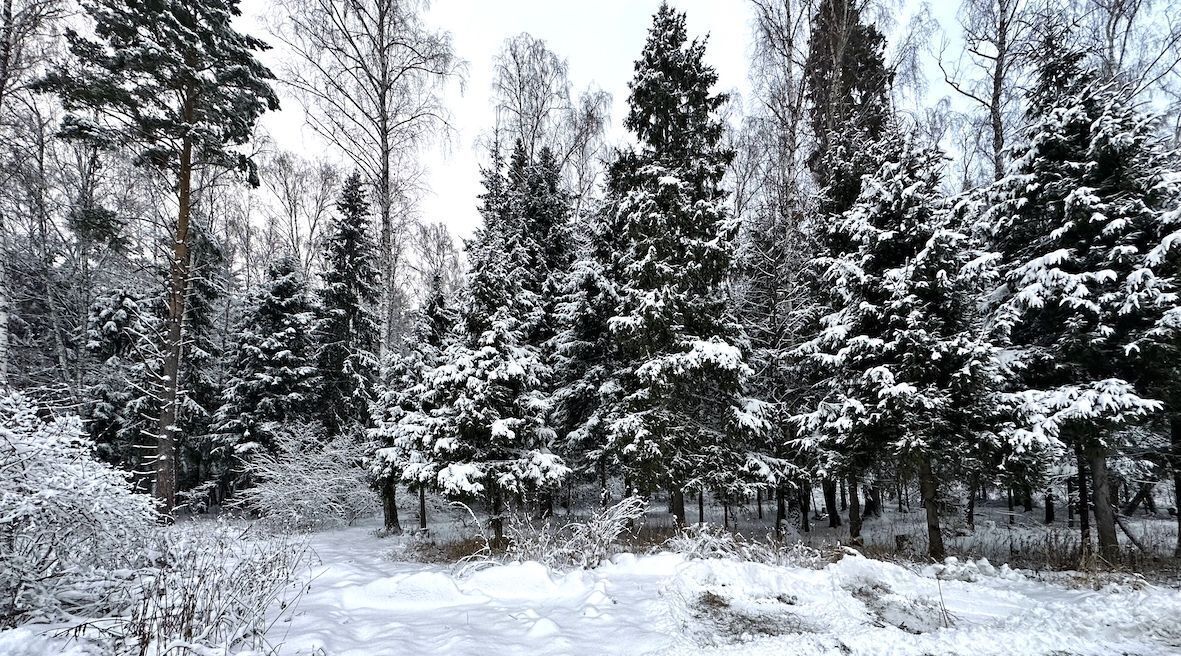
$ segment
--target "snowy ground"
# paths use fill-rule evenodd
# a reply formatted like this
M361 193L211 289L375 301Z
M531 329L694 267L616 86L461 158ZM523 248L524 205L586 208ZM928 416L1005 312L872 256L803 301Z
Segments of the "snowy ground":
M432 502L432 538L377 538L375 519L357 527L314 533L307 539L315 557L308 590L266 636L280 656L591 654L908 654L937 656L957 654L1152 655L1181 654L1181 590L1166 558L1148 582L1136 575L1012 570L978 561L955 561L945 565L895 564L847 553L842 559L832 545L848 540L844 529L820 528L796 537L813 546L826 546L825 558L801 558L791 566L689 558L681 554L621 555L592 570L550 570L538 563L457 565L414 562L424 556L452 560L464 550L452 547L477 531L468 513ZM955 553L1000 557L1069 540L1076 533L1065 526L1044 527L1035 513L1017 515L1011 527L1004 508L983 507L975 534L948 538ZM0 631L0 656L92 656L101 652L87 645L60 639L64 624ZM923 517L891 510L865 524L866 547L887 554L897 535L912 536L916 552L925 547ZM1176 524L1168 519L1136 518L1132 530L1166 551L1174 542ZM752 507L737 511L739 530L756 539L770 531L769 511L761 521ZM654 504L644 523L658 534L668 518L660 504ZM707 505L707 519L721 523L721 509Z
M911 568L850 555L819 569L717 560L692 560L670 553L641 556L623 555L596 569L553 573L537 563L497 565L475 571L392 560L391 551L399 542L374 538L373 527L358 527L315 535L311 543L321 561L313 583L290 619L271 633L282 654L366 655L371 654L823 654L1071 654L1181 655L1181 591L1149 585L1132 578L1095 587L1088 579L1055 574L1050 582L1034 575L973 563Z

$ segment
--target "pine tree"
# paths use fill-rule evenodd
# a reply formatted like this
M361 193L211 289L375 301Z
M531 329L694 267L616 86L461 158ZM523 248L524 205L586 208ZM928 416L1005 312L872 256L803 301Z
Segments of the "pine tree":
M319 302L321 312L316 331L319 348L317 365L321 378L320 412L331 435L338 434L366 426L371 420L371 404L374 400L377 375L376 350L378 346L378 327L373 315L378 298L378 271L374 258L375 249L368 206L360 175L355 172L346 179L336 207L337 214L329 228L325 241L325 268Z
M943 547L939 526L938 480L950 478L960 454L978 440L989 439L988 428L997 420L996 399L999 377L994 349L984 338L975 308L981 262L966 236L948 229L949 213L939 190L943 157L938 151L916 145L910 135L890 130L868 155L880 163L876 172L864 179L857 201L832 228L831 241L850 245L849 252L817 260L830 291L820 333L798 349L822 371L824 394L812 411L798 417L806 440L819 440L819 452L839 455L839 460L825 463L826 468L850 472L850 505L858 503L856 492L860 475L890 459L900 466L916 465L927 511L930 556L942 559ZM851 513L850 534L858 538L857 516Z
M1081 469L1084 462L1089 466L1101 554L1110 560L1118 556L1114 511L1109 501L1107 459L1118 446L1116 428L1161 408L1134 384L1137 367L1152 370L1140 357L1171 336L1170 317L1175 311L1175 220L1171 215L1179 194L1174 160L1155 135L1154 121L1136 111L1129 88L1103 81L1082 66L1083 54L1063 45L1062 35L1052 30L1043 41L1037 87L1032 94L1026 144L1017 149L1011 174L995 186L981 224L999 255L1002 283L991 296L991 319L1018 359L1011 399L1026 421L1015 430L1019 435L1060 440L1074 449Z
M728 216L721 181L733 153L722 146L723 127L716 114L726 97L710 93L718 76L703 60L705 42L687 40L684 16L664 4L655 15L643 53L636 64L625 125L641 142L638 152L623 154L613 170L609 200L626 236L620 263L619 306L608 323L612 338L619 342L619 392L608 411L608 447L634 482L646 491L663 488L671 491L677 524L685 525L684 490L690 488L733 492L742 486L748 439L763 424L742 392L747 373L742 329L728 316L725 283L730 270L736 225Z
M239 329L235 352L224 393L224 402L217 411L218 431L237 454L244 455L256 449L271 451L275 448L274 433L277 424L288 422L306 422L315 419L314 408L318 383L316 375L314 329L315 309L299 265L292 257L282 256L269 267L267 280L252 296L245 319Z
M73 60L54 69L40 85L59 94L69 114L64 122L63 135L102 147L131 149L139 163L167 173L176 181L178 212L171 240L165 343L155 463L155 494L167 512L175 506L180 408L179 390L184 344L183 325L190 278L190 221L193 209L192 174L198 166L214 166L247 170L252 183L258 182L248 158L235 148L249 141L254 123L264 111L278 109L278 100L267 81L274 76L253 55L267 45L234 29L233 19L240 14L237 0L194 0L182 3L131 3L120 0L88 0L82 4L94 24L93 39L71 29L66 34Z
M95 41L71 30L66 33L75 62L50 72L41 87L58 92L69 112L62 134L105 147L131 147L139 162L176 175L179 210L172 245L169 279L168 316L158 431L155 492L166 510L175 505L178 440L181 398L179 391L184 346L183 326L189 281L192 200L191 175L197 165L250 169L248 160L232 148L248 141L255 119L266 110L278 108L277 98L266 82L272 75L252 54L266 47L261 41L237 33L230 23L239 12L236 1L200 1L181 4L159 5L94 0L84 4L95 25Z

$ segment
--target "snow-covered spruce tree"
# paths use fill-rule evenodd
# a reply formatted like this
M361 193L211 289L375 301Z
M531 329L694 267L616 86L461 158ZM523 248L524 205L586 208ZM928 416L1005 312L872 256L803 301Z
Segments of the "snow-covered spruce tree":
M609 329L609 322L619 303L620 258L623 248L622 224L617 214L601 209L582 217L583 249L564 279L556 305L556 314L560 330L550 342L556 384L550 397L552 406L551 420L557 433L560 450L569 465L584 474L594 473L599 479L601 504L609 502L608 478L619 469L612 453L606 449L608 424L604 415L612 406L610 399L620 390L616 378L616 345Z
M217 412L218 430L224 444L241 456L258 449L270 451L275 448L273 432L281 422L304 423L315 418L314 407L317 396L314 331L315 309L300 265L291 256L281 256L268 268L267 279L250 298L246 316L237 332L237 341L224 392L224 402Z
M749 440L764 426L755 402L742 395L747 374L742 328L728 316L725 283L730 269L736 224L729 218L721 181L733 153L722 147L723 126L715 114L726 98L710 93L718 76L703 60L705 41L688 41L684 15L663 4L654 17L642 55L636 63L625 126L639 139L638 151L622 153L612 176L608 211L616 212L626 235L620 262L619 306L607 325L619 346L619 391L608 410L608 445L634 484L646 492L668 488L677 525L685 525L684 490L708 488L729 493L743 486Z
M1003 282L991 296L991 321L1019 359L1012 400L1026 418L1026 426L1016 432L1059 439L1074 449L1080 462L1089 466L1101 556L1108 559L1118 558L1118 544L1107 474L1107 460L1117 445L1115 428L1160 409L1161 404L1132 384L1152 345L1171 338L1176 322L1176 216L1178 189L1175 160L1155 135L1155 122L1135 109L1130 90L1082 68L1083 54L1065 46L1060 34L1051 31L1041 46L1038 83L1031 97L1026 143L1016 150L1011 174L992 188L990 208L982 214L981 225L999 256Z
M316 365L321 379L318 412L330 433L334 435L366 426L370 421L377 370L378 327L373 314L378 298L378 271L374 258L375 249L368 205L360 175L354 172L345 181L325 242L323 282L319 302L321 316L317 319L316 336L319 346Z
M800 354L813 360L823 376L822 395L814 410L796 417L806 447L841 456L833 465L850 473L851 488L861 473L888 460L917 468L927 512L930 556L941 559L944 549L939 528L938 480L947 480L955 471L958 455L978 439L991 439L987 429L995 419L999 376L993 347L982 337L976 307L981 260L963 235L948 229L947 203L940 191L942 153L915 143L913 136L892 128L868 153L880 164L876 172L864 179L856 202L831 228L830 241L848 244L848 251L817 260L829 291L820 334L799 347ZM850 535L857 539L859 526L851 521Z
M559 484L569 471L561 460L548 449L554 435L547 422L549 406L542 387L548 373L538 347L529 343L527 318L535 315L534 297L523 285L525 245L521 237L520 216L514 213L513 179L504 176L502 160L494 154L494 165L486 170L481 212L485 223L468 245L470 272L463 290L456 329L437 366L425 373L419 411L406 414L391 433L396 445L392 460L401 466L403 480L432 481L445 496L462 499L482 498L487 504L497 540L503 537L502 512L507 499L545 493Z
M278 100L267 81L273 77L254 55L267 47L263 42L235 31L233 21L240 13L237 0L194 0L182 3L130 3L119 0L87 0L82 4L94 27L86 34L69 29L66 34L72 58L51 71L39 87L58 93L67 112L62 134L100 147L129 149L138 163L163 172L175 182L177 213L175 225L170 226L167 313L163 334L160 398L155 459L155 494L167 512L175 505L181 396L179 390L185 342L184 325L190 282L190 226L194 205L192 175L203 166L247 170L249 182L258 183L251 161L235 148L251 139L253 126L261 113L278 108Z
M436 474L422 450L428 446L418 439L422 435L414 429L428 424L432 407L425 384L427 374L437 366L455 327L455 318L441 272L432 277L426 303L418 309L413 332L404 349L393 361L388 370L384 389L378 399L371 439L380 446L373 459L370 469L376 485L382 493L387 530L396 530L396 508L388 506L394 495L388 490L402 480L419 492L419 529L426 529L425 491L436 484Z
M877 164L869 155L871 145L879 140L891 114L889 95L894 76L885 59L885 38L874 24L864 21L865 0L824 0L815 8L804 71L810 125L816 145L807 162L821 193L813 210L803 220L803 231L811 237L809 256L830 258L848 252L848 245L832 239L828 226L853 205L860 193L862 176L875 172ZM806 297L795 309L804 336L820 332L819 319L831 310L824 305L826 290L822 271L809 267L804 274ZM826 470L821 482L830 528L842 525L837 506L838 481L847 473L835 466L839 454L813 452L808 459ZM824 374L811 371L807 362L796 361L791 364L806 390ZM861 522L858 485L855 481L850 487L849 521L857 531Z

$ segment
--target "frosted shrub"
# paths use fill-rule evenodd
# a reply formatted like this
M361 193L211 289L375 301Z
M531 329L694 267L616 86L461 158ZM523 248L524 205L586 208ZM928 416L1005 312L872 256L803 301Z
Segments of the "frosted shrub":
M303 530L351 524L357 519L374 513L376 509L376 495L370 486L365 459L375 451L375 445L346 434L327 439L322 427L314 425L281 425L274 430L275 452L257 451L243 464L251 484L230 503L256 514L269 526L278 529Z
M509 545L507 556L516 561L532 560L551 566L571 565L579 567L594 567L610 556L615 546L633 523L643 517L649 504L644 497L632 496L598 512L584 522L572 522L562 525L556 525L552 522L511 522L508 529Z
M29 399L19 394L0 396L0 626L13 624L26 614L53 615L64 613L95 616L126 602L129 571L139 560L139 550L153 530L156 517L150 497L132 492L124 474L94 458L89 444L83 437L80 420L75 415L42 419Z
M308 552L304 543L287 539L249 539L242 529L203 523L160 531L147 551L153 565L141 572L135 587L135 602L127 616L117 622L116 654L194 654L235 652L244 648L271 651L263 636L274 623L286 617L307 586Z
M703 559L725 559L776 565L784 565L820 569L830 562L820 551L799 543L783 544L772 540L762 541L749 540L740 535L709 524L701 524L689 527L675 535L664 543L664 548L675 553L683 554L690 558Z

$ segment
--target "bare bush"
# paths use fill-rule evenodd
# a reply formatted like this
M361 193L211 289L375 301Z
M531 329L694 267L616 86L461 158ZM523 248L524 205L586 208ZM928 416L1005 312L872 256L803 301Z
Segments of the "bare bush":
M584 522L572 522L560 525L551 520L546 522L515 521L510 523L508 529L509 544L506 555L509 559L519 561L536 561L551 567L564 566L595 567L610 556L624 534L630 531L635 522L643 517L648 507L648 502L644 497L632 496L598 512Z
M127 602L128 571L140 562L139 546L146 542L157 520L150 497L132 492L125 475L92 457L90 445L83 439L80 420L74 416L42 420L36 407L21 394L0 396L0 626L11 625L30 612L44 617L62 614L100 615Z
M308 550L303 542L286 538L248 539L245 531L225 526L194 526L161 531L152 547L153 565L139 578L135 601L128 616L117 623L116 652L123 654L205 654L210 647L226 653L245 648L271 651L266 635L272 626L287 615L295 602L307 589Z
M770 539L762 541L752 540L718 527L706 523L686 528L665 542L662 548L695 559L725 559L783 566L790 566L820 569L834 560L831 556L799 542L783 543Z
M347 434L327 438L322 427L315 425L283 425L275 431L275 452L260 451L245 462L244 469L252 484L229 504L258 515L268 527L284 530L305 530L352 524L355 520L376 513L377 498L370 485L365 459L375 451L375 445Z

